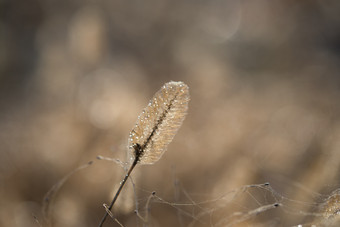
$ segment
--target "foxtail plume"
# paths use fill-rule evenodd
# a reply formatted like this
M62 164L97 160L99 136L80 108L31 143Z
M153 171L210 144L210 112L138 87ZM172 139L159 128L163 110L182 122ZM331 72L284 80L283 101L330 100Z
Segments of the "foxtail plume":
M188 86L182 82L174 82L172 81L165 84L153 97L139 116L135 126L130 133L129 140L129 154L131 162L131 166L126 174L109 207L106 207L106 212L98 226L101 227L105 221L119 195L132 171L137 164L152 164L159 160L165 151L168 145L172 140L180 127L186 115L188 108L188 103L190 99Z
M130 160L133 161L138 155L139 157L138 163L143 164L152 164L159 160L166 150L168 145L172 140L180 127L186 115L188 108L188 103L190 99L188 86L182 82L174 82L172 81L165 84L153 97L139 116L135 126L130 133L129 142L129 152Z

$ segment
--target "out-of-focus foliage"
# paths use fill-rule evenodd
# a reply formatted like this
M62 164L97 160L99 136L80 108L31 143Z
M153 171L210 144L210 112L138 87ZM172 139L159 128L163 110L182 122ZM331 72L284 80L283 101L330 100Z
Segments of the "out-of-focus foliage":
M133 175L137 200L142 210L152 190L164 201L152 203L148 216L153 226L185 226L197 219L196 226L206 226L240 219L240 212L247 212L279 201L282 206L237 224L280 225L286 226L313 222L329 194L339 186L340 142L340 92L340 2L335 0L285 1L183 1L155 0L146 1L86 0L79 1L3 0L0 5L0 226L39 226L33 216L43 223L41 211L43 197L50 188L75 168L101 155L126 161L128 135L139 113L159 87L170 80L185 82L190 87L191 100L186 120L161 160L154 165L137 167ZM97 160L90 167L74 174L56 194L52 222L54 226L96 226L104 213L103 202L108 204L125 171L113 162ZM133 211L136 207L133 188L131 181L115 205L114 214L126 227L143 223ZM268 196L265 190L242 192L252 196L235 198L228 202L218 196L250 184L259 184L269 182L274 191L281 195ZM196 216L202 207L194 202L212 200L209 217ZM178 206L191 215L186 214L165 201L179 204L189 202L193 204L188 208Z

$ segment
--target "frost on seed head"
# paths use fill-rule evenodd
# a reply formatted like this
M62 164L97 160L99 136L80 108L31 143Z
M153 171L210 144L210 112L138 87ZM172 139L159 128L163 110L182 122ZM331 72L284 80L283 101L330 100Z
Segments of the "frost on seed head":
M174 82L172 81L165 84L153 97L138 117L136 124L130 133L128 144L129 146L129 152L130 160L134 161L137 155L139 159L137 163L144 164L152 164L159 160L167 148L167 145L171 142L182 123L188 110L188 103L190 99L188 86L182 82Z

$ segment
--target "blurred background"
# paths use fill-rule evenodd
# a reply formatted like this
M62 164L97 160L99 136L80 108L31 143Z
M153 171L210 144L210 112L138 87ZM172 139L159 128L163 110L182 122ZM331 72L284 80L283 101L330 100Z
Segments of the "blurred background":
M143 220L133 211L138 210L149 226L237 226L289 226L316 221L323 202L332 191L340 187L339 176L340 152L340 76L340 2L335 0L283 1L185 1L151 0L144 1L90 0L59 1L47 0L1 0L0 6L0 226L47 226L41 211L44 195L65 176L80 166L94 160L92 165L72 175L55 194L49 221L54 226L97 226L104 213L103 203L109 203L124 174L124 169L114 162L95 159L99 155L126 161L128 135L139 114L156 91L167 81L182 81L190 87L191 99L186 120L161 160L152 166L137 166L132 175L134 187L130 180L114 207L114 216L125 226L143 226ZM276 202L280 203L281 207L265 210L266 206ZM120 226L108 219L105 226ZM255 216L248 212L262 208ZM248 186L267 182L271 185ZM150 197L152 191L156 192L157 197Z

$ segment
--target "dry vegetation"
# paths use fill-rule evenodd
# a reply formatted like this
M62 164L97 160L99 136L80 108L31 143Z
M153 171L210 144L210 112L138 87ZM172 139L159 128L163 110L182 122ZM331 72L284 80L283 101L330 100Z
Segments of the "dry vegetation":
M209 1L118 1L114 0L76 1L5 0L0 2L0 191L0 226L46 226L42 211L44 195L58 182L75 169L91 161L92 165L71 175L55 194L50 214L50 221L53 226L97 226L104 212L103 203L109 203L124 173L124 168L114 160L96 160L97 155L127 161L128 137L138 115L155 92L167 81L183 81L190 87L191 97L188 114L184 123L160 161L151 166L137 166L113 209L113 215L125 226L189 226L293 226L298 224L336 226L339 221L339 189L340 145L339 63L340 51L340 3L336 1ZM112 220L107 220L104 226L120 226Z

